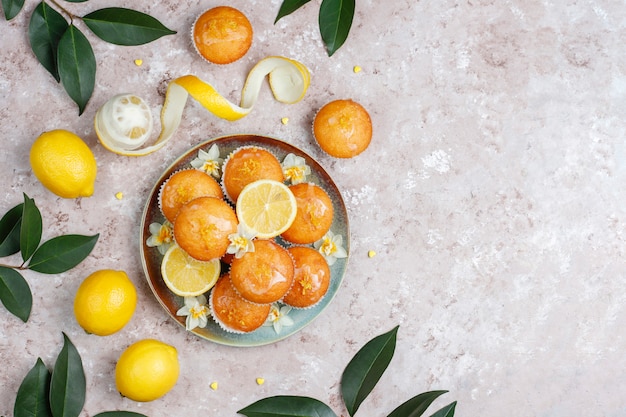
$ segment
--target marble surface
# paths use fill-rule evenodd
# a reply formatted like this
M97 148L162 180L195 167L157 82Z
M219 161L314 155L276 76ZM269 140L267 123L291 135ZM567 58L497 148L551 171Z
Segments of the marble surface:
M51 368L67 333L83 357L88 389L83 416L110 410L136 411L153 417L192 415L234 416L239 409L263 397L280 394L307 395L330 404L338 415L348 416L341 402L339 382L344 366L365 342L399 324L397 350L388 370L356 415L383 416L416 393L438 389L450 390L431 409L458 400L458 416L496 415L566 417L588 415L614 417L626 415L625 296L626 182L626 8L621 0L586 0L359 1L348 43L329 59L324 50L317 26L318 1L273 25L281 1L239 0L228 2L248 15L255 30L253 46L243 59L226 66L208 65L193 52L188 33L196 15L220 3L183 0L133 3L179 33L141 47L119 47L100 42L77 20L93 44L98 66L95 92L83 115L30 52L27 36L28 17L37 2L27 1L23 12L10 23L0 19L0 164L2 213L20 202L26 192L42 210L45 238L68 233L101 234L93 253L74 270L54 276L23 272L34 294L33 312L26 325L0 307L0 416L12 416L17 387L39 356ZM146 197L163 170L178 156L198 142L214 136L245 132L276 136L305 150L323 165L341 190L351 222L351 252L346 277L335 299L316 321L292 337L263 347L237 348L214 344L189 334L167 316L152 294L143 274L138 251L139 224ZM259 102L250 115L234 123L217 119L193 102L188 102L179 132L165 148L148 156L132 159L107 152L98 142L92 126L95 111L114 94L133 91L151 104L156 118L169 80L190 73L213 83L228 99L238 101L245 76L256 62L269 55L283 55L302 61L312 72L312 84L304 100L291 106L277 103L264 85ZM94 197L74 200L59 199L42 187L29 169L28 147L41 132L57 128L70 129L84 138L96 156L99 168ZM72 303L77 286L88 273L101 268L123 268L138 289L139 305L130 323L119 333L104 338L85 334L73 318ZM120 398L114 387L114 366L119 355L128 344L143 338L157 338L178 348L182 372L176 387L163 398L147 404ZM340 161L322 153L309 132L315 110L336 98L353 98L369 110L374 123L372 146L356 158ZM67 3L79 15L104 6L105 2ZM126 4L121 0L109 0L105 6ZM220 384L215 392L208 387L214 380Z

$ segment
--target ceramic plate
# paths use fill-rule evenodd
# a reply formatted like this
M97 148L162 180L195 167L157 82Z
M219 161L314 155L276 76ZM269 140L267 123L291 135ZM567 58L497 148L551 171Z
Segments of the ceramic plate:
M288 153L303 157L311 169L311 173L307 180L320 186L328 193L334 205L334 219L330 230L335 234L343 235L344 249L349 253L349 233L347 212L341 194L330 177L318 163L303 151L289 144L274 138L255 135L233 135L215 138L199 144L186 152L164 171L151 191L142 216L140 248L143 267L148 282L156 298L172 319L185 328L185 317L176 316L176 312L183 306L183 298L172 293L163 282L160 270L162 257L157 248L146 246L146 240L150 237L149 224L156 222L162 224L165 220L158 206L158 194L163 183L173 173L181 169L191 168L190 162L196 158L200 149L207 151L216 143L223 159L238 147L255 145L265 148L274 154L281 162ZM308 309L292 309L289 315L295 323L291 326L282 328L281 332L277 334L272 326L263 327L246 334L235 334L224 331L210 318L206 328L197 328L191 331L202 338L221 344L235 346L256 346L273 343L296 333L317 318L333 299L343 279L347 264L348 258L336 260L331 267L331 282L327 293L323 299L313 307Z

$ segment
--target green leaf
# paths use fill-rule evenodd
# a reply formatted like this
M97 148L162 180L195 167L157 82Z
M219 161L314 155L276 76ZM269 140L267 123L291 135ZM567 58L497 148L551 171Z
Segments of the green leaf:
M66 91L70 97L79 106L79 115L82 114L93 92L95 84L96 62L92 48L89 42L82 32L75 25L70 25L59 41L58 50L58 57L57 61L60 79Z
M432 403L437 398L448 391L431 391L429 392L422 393L410 399L396 408L388 417L420 417Z
M309 397L289 396L275 396L262 399L236 412L242 414L248 417L337 417L330 407L318 400Z
M431 417L453 417L455 413L455 409L457 402L455 401L450 404L434 413Z
M2 0L2 4L6 20L10 20L17 16L21 10L24 4L24 0Z
M32 256L41 242L42 230L42 216L33 199L24 194L24 200L22 214L22 219L20 229L20 247L22 258L25 262Z
M41 273L52 274L62 273L74 267L84 260L91 252L97 242L99 235L97 234L92 236L76 235L64 235L53 238L43 243L33 255L27 268Z
M97 10L90 13L83 17L85 24L99 37L105 41L113 44L122 45L142 45L153 41L163 36L177 33L171 30L166 27L156 19L146 14L134 10L123 8L113 7Z
M355 0L322 0L319 13L319 26L322 38L326 46L328 56L332 56L343 44L347 38L352 24L355 8Z
M78 417L84 405L86 392L86 381L81 358L77 350L68 337L63 333L64 342L63 347L57 358L52 374L50 386L50 406L54 417Z
M32 294L27 283L20 273L10 268L0 266L0 300L8 311L26 323L28 319L32 308Z
M123 411L110 411L106 412L103 412L96 415L93 417L147 417L144 415L139 413Z
M19 204L8 211L0 220L0 257L10 256L20 251L20 234L23 204Z
M51 374L44 364L40 357L38 358L35 365L28 373L22 382L18 390L16 400L14 407L14 417L52 417L49 401L49 395Z
M344 402L348 411L351 416L355 414L360 405L373 389L376 384L379 380L389 364L394 354L396 342L396 336L399 326L397 326L390 331L384 334L378 336L371 340L359 350L346 367L342 375L341 382L341 389Z
M38 60L51 75L59 82L60 80L57 63L57 53L59 41L69 26L64 17L54 9L42 1L34 10L31 16L29 24L28 32L31 48Z
M281 18L290 14L301 7L305 4L311 0L284 0L280 8L277 16L274 23L278 22Z

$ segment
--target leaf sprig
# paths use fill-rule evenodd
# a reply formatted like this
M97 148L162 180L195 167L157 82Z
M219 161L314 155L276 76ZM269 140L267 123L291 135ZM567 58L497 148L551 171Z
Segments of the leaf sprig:
M394 354L396 342L396 337L399 325L388 332L380 335L371 340L359 350L346 367L341 377L341 391L343 400L350 417L354 416L362 403L374 388L387 368ZM338 417L326 403L310 397L281 395L261 399L237 412L248 417L266 417L279 415L286 417ZM404 402L390 413L387 417L420 417L438 397L447 392L439 390L422 393ZM453 417L456 406L456 400L434 413L430 417Z
M23 262L19 265L12 265L0 264L0 300L7 310L26 323L32 309L32 295L29 285L19 271L24 270L30 270L45 274L58 274L73 268L81 262L90 254L98 239L98 234L90 236L73 234L57 236L41 243L43 224L41 214L33 199L24 194L24 201L11 209L0 219L0 258L20 253Z
M321 37L326 47L327 53L330 58L345 42L349 34L353 20L355 11L355 0L322 0L319 11L318 20ZM292 13L310 1L311 0L284 0L280 8L274 23L278 22L282 18Z
M63 333L63 346L57 358L52 373L48 370L41 358L38 358L33 368L29 371L19 387L14 407L14 417L79 417L84 405L86 396L86 379L80 354L67 335ZM93 417L147 417L142 414L123 411L106 411Z
M45 69L62 85L69 96L78 106L80 116L83 112L94 90L96 70L96 59L89 40L74 24L74 20L82 20L89 29L99 38L109 43L126 46L141 45L151 42L163 36L176 33L151 16L135 10L117 7L99 9L81 17L69 12L55 0L40 1L34 10L30 18L28 33L32 51ZM17 16L24 6L24 0L1 0L6 20L10 20ZM80 3L88 0L65 0L72 3Z

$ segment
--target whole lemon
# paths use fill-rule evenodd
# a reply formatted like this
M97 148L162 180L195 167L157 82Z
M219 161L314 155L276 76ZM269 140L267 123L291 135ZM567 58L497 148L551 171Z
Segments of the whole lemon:
M179 375L179 365L177 351L174 347L154 339L144 339L132 344L121 354L116 366L115 373L116 386L120 394L134 401L145 402L160 398L172 389L176 383Z
M97 168L95 157L90 149L80 137L69 131L59 129L42 133L34 142L30 151L30 164L35 175L42 184L49 190L60 197L67 198L88 197L93 194Z
M119 271L104 269L92 273L82 282L76 293L74 303L74 314L79 325L89 333L104 336L112 334L123 328L129 321L134 313L137 301L136 290L132 282L124 271Z

